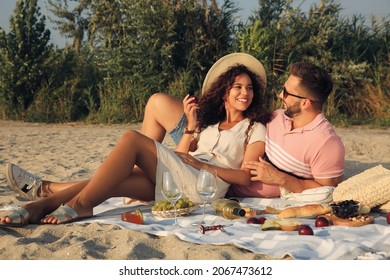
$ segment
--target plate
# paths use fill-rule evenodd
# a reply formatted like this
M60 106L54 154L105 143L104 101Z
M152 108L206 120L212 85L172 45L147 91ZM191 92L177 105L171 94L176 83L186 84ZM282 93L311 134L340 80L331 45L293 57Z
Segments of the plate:
M175 211L173 210L167 210L165 211L152 211L152 215L153 213L156 217L157 216L164 218L174 218L175 216ZM193 207L177 209L177 216L182 216L187 215L194 211L197 207L198 206L193 206Z
M374 223L374 219L373 216L365 214L359 215L355 217L343 219L336 216L334 214L328 213L329 214L322 215L332 222L334 226L341 226L358 227Z

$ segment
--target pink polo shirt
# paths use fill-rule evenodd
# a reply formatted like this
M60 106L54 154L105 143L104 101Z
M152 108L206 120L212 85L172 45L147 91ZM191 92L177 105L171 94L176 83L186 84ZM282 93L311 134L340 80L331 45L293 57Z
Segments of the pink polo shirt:
M344 175L345 162L344 164L345 149L340 137L336 135L333 126L326 119L323 114L319 114L313 121L304 127L291 130L292 126L292 120L288 117L284 115L284 109L275 110L275 116L272 121L267 124L267 130L265 150L267 156L270 162L278 168L293 175L306 179L321 179L338 177ZM276 197L280 195L279 186L264 184L261 182L257 181L248 186L232 186L229 195L243 197Z

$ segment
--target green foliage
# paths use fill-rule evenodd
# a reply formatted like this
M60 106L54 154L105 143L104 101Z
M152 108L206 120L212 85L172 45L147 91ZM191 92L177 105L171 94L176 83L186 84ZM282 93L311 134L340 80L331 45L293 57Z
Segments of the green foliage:
M44 83L26 114L26 120L31 121L58 122L75 121L85 119L91 113L98 111L98 91L99 73L84 49L80 51L68 49L51 53L49 66L46 68L48 80Z
M183 95L185 95L190 92L193 92L193 89L191 87L193 84L195 79L192 72L193 71L189 71L183 70L179 72L177 72L175 77L173 81L169 84L168 91L170 94L179 98L183 98ZM201 88L201 87L200 83L196 88Z
M86 10L89 6L92 0L83 0L79 1L75 0L48 0L48 9L55 15L49 18L56 26L62 36L73 39L73 45L74 50L78 51L82 46L84 36L87 31L88 25L88 18L85 14ZM69 6L73 6L71 10L68 10Z
M41 16L35 1L18 0L14 14L10 21L10 31L7 35L0 27L0 118L22 119L32 121L58 122L84 120L95 122L117 122L140 121L149 96L155 92L167 92L180 98L190 91L199 94L203 80L208 70L217 59L230 52L241 51L252 54L262 62L267 70L268 92L268 106L275 109L281 105L277 97L287 77L289 64L298 61L310 61L330 71L336 87L323 110L328 118L341 125L364 123L386 126L390 123L390 17L378 18L372 17L368 25L364 16L341 17L341 5L333 0L323 0L311 7L307 13L303 13L300 8L293 5L293 0L259 0L259 9L250 16L245 24L236 17L238 10L233 0L225 0L219 8L217 1L183 0L48 0L48 7L52 14L51 19L62 35L73 40L73 44L62 50L55 49L49 44L50 32L45 29L45 17Z
M287 77L288 66L292 63L299 61L309 61L325 68L331 73L335 84L335 90L330 97L324 109L326 115L333 118L361 120L375 120L389 117L388 105L390 101L389 87L385 85L389 83L389 56L390 22L388 18L377 19L372 17L371 27L365 24L365 18L357 14L348 19L340 16L341 5L331 0L323 0L317 5L313 4L307 14L302 12L299 7L293 8L291 0L259 0L260 8L252 16L248 25L241 27L237 35L237 43L239 50L251 53L262 61L268 71L268 83L270 104L275 108L279 105L275 99Z
M105 123L112 123L135 122L142 119L144 107L149 96L150 88L146 85L142 86L142 82L137 81L134 79L123 78L119 79L111 78L106 78L103 83L100 84L99 91L100 104L99 109L95 114L90 114L88 119L90 122Z
M236 9L232 1L227 1L221 10L215 8L201 5L189 0L175 1L145 0L145 1L128 0L113 3L109 1L100 1L91 6L92 14L89 27L91 36L89 40L96 63L105 79L99 89L105 93L99 97L109 100L109 94L114 94L112 81L117 81L118 77L125 78L128 84L138 89L148 90L141 95L147 98L153 93L170 90L181 84L180 89L186 90L181 93L182 97L187 91L199 91L202 78L219 53L227 53L230 47L234 19L233 15ZM139 109L130 107L129 119L140 120L143 114L135 113ZM108 80L111 84L104 85ZM108 112L108 106L103 111ZM114 121L111 117L105 119ZM106 105L113 103L106 101ZM113 87L118 90L118 86Z
M41 15L39 7L37 5L37 0L26 1L18 0L16 6L14 13L10 19L10 31L7 35L2 32L1 37L0 61L2 66L0 69L0 100L2 115L11 118L24 118L26 111L33 101L40 89L45 76L45 69L51 49L49 42L50 36L50 31L45 28L45 17Z

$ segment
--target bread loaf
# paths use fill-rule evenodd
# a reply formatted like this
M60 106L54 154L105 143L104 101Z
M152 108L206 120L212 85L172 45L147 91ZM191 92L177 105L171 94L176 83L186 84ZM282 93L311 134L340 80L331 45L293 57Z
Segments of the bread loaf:
M264 209L265 214L278 214L282 211L281 210L274 208L270 206L266 206L265 211Z
M299 218L316 216L325 214L331 212L331 208L328 206L326 206L318 204L309 204L311 205L300 206L290 207L283 210L279 213L278 217L281 218Z

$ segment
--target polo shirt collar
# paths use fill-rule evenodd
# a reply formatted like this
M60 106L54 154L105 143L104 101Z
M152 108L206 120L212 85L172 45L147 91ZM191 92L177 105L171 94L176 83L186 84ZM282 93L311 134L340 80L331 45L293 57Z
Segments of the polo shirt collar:
M316 117L313 121L303 127L299 128L296 128L289 132L300 132L313 130L323 122L326 120L325 116L321 113L316 116ZM293 122L291 118L287 116L283 113L285 123L285 127L288 127L290 130Z

